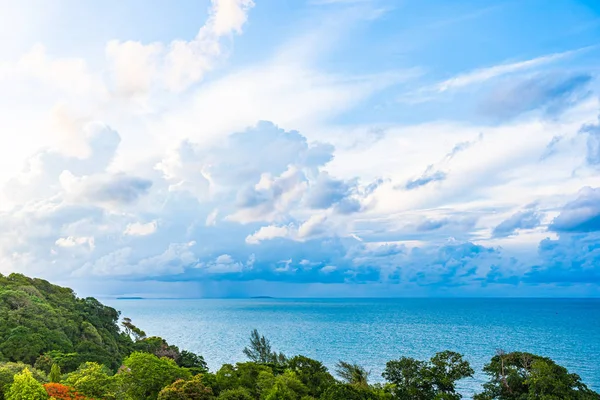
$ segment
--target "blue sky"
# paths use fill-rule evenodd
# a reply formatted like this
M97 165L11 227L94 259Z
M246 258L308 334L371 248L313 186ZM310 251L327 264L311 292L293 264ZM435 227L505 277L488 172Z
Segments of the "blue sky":
M213 0L101 2L67 0L0 2L0 273L21 272L75 287L80 294L183 297L278 296L600 296L600 111L598 75L600 64L600 3L589 0L522 1L298 0Z

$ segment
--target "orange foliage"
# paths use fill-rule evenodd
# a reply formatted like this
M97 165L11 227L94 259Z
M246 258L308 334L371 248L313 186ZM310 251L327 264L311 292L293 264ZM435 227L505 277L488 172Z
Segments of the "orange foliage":
M44 388L50 397L53 397L57 400L94 400L88 398L81 394L76 392L74 388L58 383L48 383L44 384Z

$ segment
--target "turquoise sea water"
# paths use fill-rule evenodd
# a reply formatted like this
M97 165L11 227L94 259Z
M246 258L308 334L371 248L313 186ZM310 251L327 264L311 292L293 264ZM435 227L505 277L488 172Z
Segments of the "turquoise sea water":
M460 389L466 399L477 391L485 377L480 370L497 349L527 351L550 357L582 377L584 382L600 392L600 299L246 299L202 300L110 300L105 302L118 309L149 334L163 337L182 348L202 354L213 371L223 364L245 360L242 350L247 343L250 331L255 328L270 339L275 350L291 355L300 354L320 360L331 369L338 360L357 362L372 371L371 382L382 381L381 373L387 361L402 356L426 359L438 351L448 349L463 353L477 372L476 377L461 382Z

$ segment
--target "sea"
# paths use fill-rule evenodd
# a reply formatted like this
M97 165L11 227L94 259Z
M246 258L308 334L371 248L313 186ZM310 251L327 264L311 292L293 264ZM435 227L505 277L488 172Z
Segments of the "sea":
M426 360L439 351L452 350L462 353L476 372L474 377L459 382L459 390L467 400L480 390L486 378L481 369L498 350L511 351L525 351L549 357L582 377L583 382L596 391L600 391L600 299L411 298L391 299L261 299L115 299L103 301L119 310L149 335L161 336L181 348L203 355L211 371L216 371L222 364L246 361L242 350L248 343L251 330L256 329L270 340L274 350L290 355L300 354L322 361L332 372L338 360L356 363L371 371L370 382L383 382L381 375L387 361L406 356Z

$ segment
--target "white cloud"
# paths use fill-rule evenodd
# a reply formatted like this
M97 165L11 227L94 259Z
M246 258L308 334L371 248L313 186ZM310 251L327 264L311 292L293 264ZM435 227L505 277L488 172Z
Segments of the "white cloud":
M125 235L134 236L145 236L150 235L156 232L158 225L156 221L151 221L153 222L145 223L136 222L134 223L128 224L124 232Z
M320 235L324 234L327 231L325 225L327 221L327 216L323 214L314 214L298 228L298 237L303 239Z
M245 266L240 262L236 262L231 255L227 254L222 254L216 258L213 262L203 263L205 264L199 264L197 267L207 272L215 274L221 274L241 272Z
M150 89L159 70L159 58L163 50L163 46L159 43L144 45L139 42L132 41L122 42L115 40L108 43L106 47L106 55L110 63L111 73L113 74L115 87L118 93L127 96L134 96L138 94L145 94Z
M502 64L490 67L475 70L455 76L436 85L437 90L440 92L480 83L499 76L504 75L550 63L572 56L590 48L580 49L547 55L524 61L506 64Z
M325 273L330 273L337 270L337 268L336 266L329 265L322 267L320 270L320 272Z
M85 245L89 247L90 250L93 250L95 246L93 237L74 237L70 236L65 238L60 238L56 240L55 244L60 247L67 248Z
M159 88L165 88L174 92L180 92L202 79L207 72L213 69L216 62L223 56L224 50L221 42L222 38L234 33L241 34L243 26L247 19L247 14L254 5L253 0L211 0L211 8L209 12L209 18L205 25L201 27L195 38L189 41L175 40L165 47L160 43L145 44L131 41L121 42L116 40L109 42L106 48L106 53L115 81L116 89L120 94L130 96L140 94L145 94L151 90L153 85L160 84Z
M290 232L290 228L286 226L276 226L270 225L268 226L262 226L259 230L252 234L247 236L245 240L247 244L260 244L261 241L268 240L276 238L284 238L289 236Z
M207 226L215 226L217 222L218 212L219 212L218 209L215 209L207 216L205 224Z
M36 44L29 52L19 59L10 72L14 75L24 75L34 78L40 86L47 85L50 89L54 89L71 95L87 97L91 95L101 96L106 94L106 90L102 81L99 79L90 71L86 61L79 58L52 58L47 54L46 49L42 44Z

